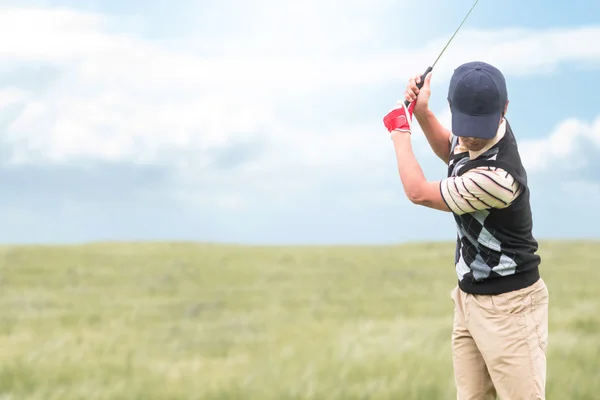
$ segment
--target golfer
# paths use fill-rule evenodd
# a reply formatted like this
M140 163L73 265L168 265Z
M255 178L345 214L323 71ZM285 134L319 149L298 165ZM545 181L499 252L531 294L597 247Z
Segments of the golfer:
M471 62L458 66L451 79L447 97L452 115L451 131L442 126L429 107L431 73L426 76L422 89L418 89L419 77L410 78L404 96L411 103L408 109L402 101L383 119L394 143L400 177L408 199L416 204L451 213L455 219L457 230L455 265L458 282L450 294L454 304L454 320L452 338L453 367L459 400L493 400L498 396L503 400L545 399L546 357L548 342L548 291L539 271L538 243L532 234L532 216L526 172L522 164L514 134L506 118L508 107L507 89L503 75L498 69L484 62ZM413 153L411 146L411 128L413 114L421 127L432 149L447 164L447 178L440 181L427 181Z

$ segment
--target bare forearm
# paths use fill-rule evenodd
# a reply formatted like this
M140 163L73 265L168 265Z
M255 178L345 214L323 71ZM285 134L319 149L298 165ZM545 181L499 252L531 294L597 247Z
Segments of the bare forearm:
M422 188L426 180L423 172L416 158L412 149L410 134L402 132L395 132L392 137L393 139L397 161L398 170L405 193L412 202L418 202L421 197Z
M405 132L394 132L392 137L394 144L397 160L398 169L405 192L408 198L412 203L443 211L449 212L450 210L441 195L439 182L428 182L416 158L412 149L410 134Z
M432 149L436 155L446 163L448 163L450 154L450 138L451 132L441 124L431 110L428 110L421 114L414 114L425 135Z

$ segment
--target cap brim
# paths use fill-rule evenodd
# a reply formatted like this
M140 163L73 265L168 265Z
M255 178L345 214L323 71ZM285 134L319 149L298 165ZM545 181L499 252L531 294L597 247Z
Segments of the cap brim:
M465 114L453 109L452 112L452 133L457 136L462 137L471 137L485 139L491 139L496 136L501 119L502 114L498 113L486 115L476 115L476 116Z

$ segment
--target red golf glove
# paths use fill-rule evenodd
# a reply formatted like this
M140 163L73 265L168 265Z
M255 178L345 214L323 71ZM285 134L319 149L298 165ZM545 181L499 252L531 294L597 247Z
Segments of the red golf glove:
M411 132L411 126L414 108L416 104L416 102L411 103L408 108L405 106L404 101L398 101L395 108L393 109L383 118L384 124L390 133L395 130L403 131L407 132Z

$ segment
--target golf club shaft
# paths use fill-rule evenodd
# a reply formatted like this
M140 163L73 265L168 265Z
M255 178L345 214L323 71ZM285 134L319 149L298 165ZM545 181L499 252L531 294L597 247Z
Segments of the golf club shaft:
M430 73L446 49L460 29L470 14L477 4L479 0L476 0L471 8L447 43L438 56L432 66L429 66L423 75L422 75L419 83L417 83L417 89L421 89L424 84L426 76ZM411 101L405 100L404 104L407 108Z

